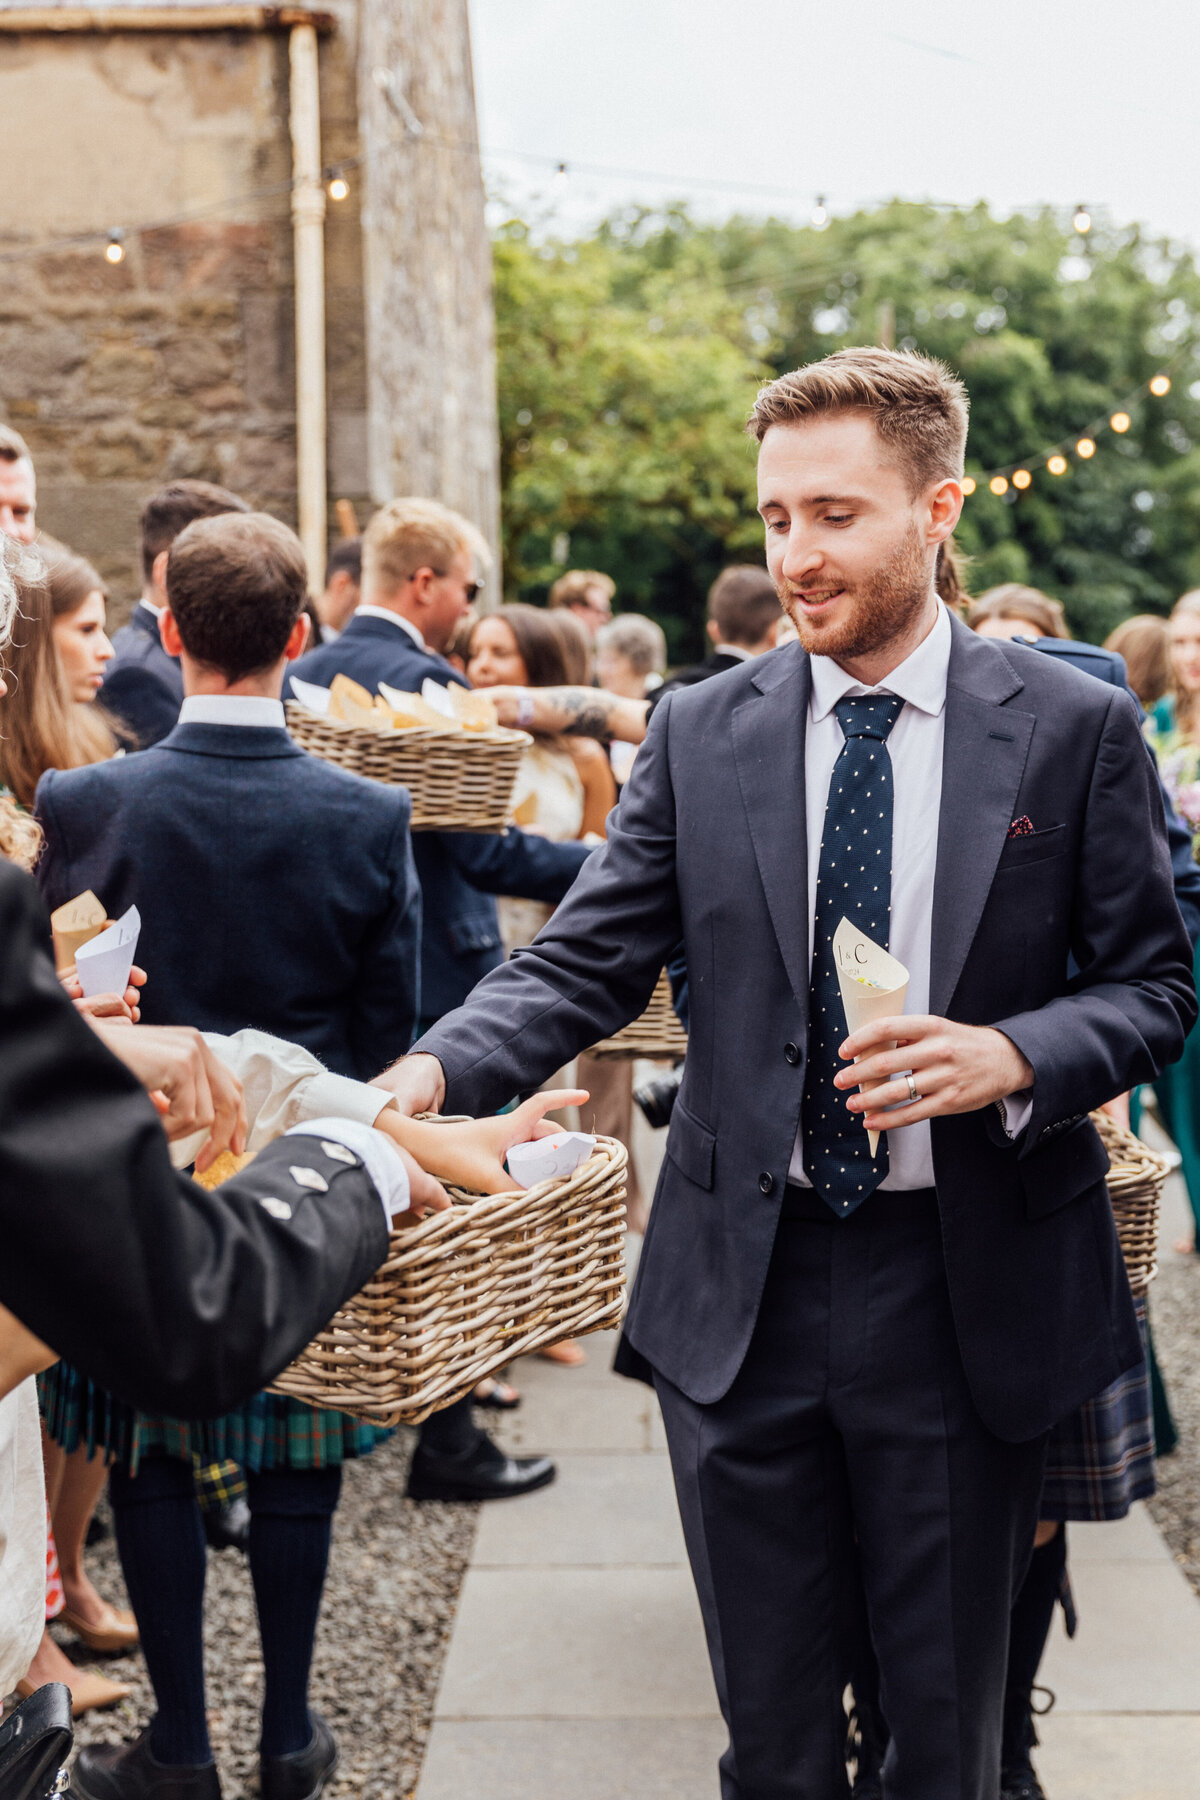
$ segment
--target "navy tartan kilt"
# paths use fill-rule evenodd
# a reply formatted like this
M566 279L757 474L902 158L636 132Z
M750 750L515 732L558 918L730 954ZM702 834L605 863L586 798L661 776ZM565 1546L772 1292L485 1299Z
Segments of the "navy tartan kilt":
M1148 1359L1144 1354L1142 1363L1054 1428L1050 1441L1039 1517L1049 1520L1090 1522L1124 1518L1133 1503L1155 1493L1154 1437ZM1147 1343L1145 1298L1134 1301L1144 1350Z

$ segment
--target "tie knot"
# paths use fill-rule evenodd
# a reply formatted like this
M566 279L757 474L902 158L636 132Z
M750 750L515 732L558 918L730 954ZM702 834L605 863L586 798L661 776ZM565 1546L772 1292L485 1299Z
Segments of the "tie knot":
M871 738L886 741L905 703L901 697L887 695L846 698L836 704L835 711L845 738Z

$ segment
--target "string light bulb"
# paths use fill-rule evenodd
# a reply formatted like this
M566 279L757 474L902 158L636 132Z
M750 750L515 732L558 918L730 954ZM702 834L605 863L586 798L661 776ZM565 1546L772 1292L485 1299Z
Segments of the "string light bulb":
M1000 497L1007 492L1009 484L1007 478L1002 475L994 475L989 482L989 488L993 495Z
M815 206L810 216L810 223L817 231L822 229L828 224L828 215L824 195L818 195Z
M328 183L328 193L330 198L336 202L344 201L349 195L349 184L344 175L339 171L334 171Z
M1091 458L1095 454L1096 446L1094 439L1085 436L1078 440L1075 446L1076 452L1080 458L1086 460Z
M566 187L568 180L568 169L565 161L560 161L557 165L551 184L553 189L560 190Z
M1081 236L1085 236L1092 229L1092 218L1082 203L1077 207L1072 220L1073 229Z
M1049 457L1046 465L1049 473L1055 476L1060 476L1066 472L1068 465L1066 457L1059 453L1055 453Z
M962 482L962 490L965 496L969 496L975 493L977 486L977 482L973 476L967 475Z
M1019 490L1024 490L1030 487L1032 480L1032 473L1027 468L1020 468L1014 471L1012 478L1012 485Z
M1149 392L1157 397L1163 397L1170 391L1171 383L1169 376L1160 373L1154 376L1149 383Z
M1122 434L1129 430L1131 423L1130 415L1121 410L1112 415L1109 422L1111 428L1115 433Z
M105 246L104 254L107 261L112 265L116 265L122 262L125 256L124 233L118 229L113 229L108 235L108 240Z

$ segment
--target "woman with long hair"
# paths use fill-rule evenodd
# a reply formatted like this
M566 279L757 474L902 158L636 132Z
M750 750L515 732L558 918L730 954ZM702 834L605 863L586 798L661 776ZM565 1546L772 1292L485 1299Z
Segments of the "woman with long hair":
M101 577L85 559L63 551L50 559L42 576L19 582L20 616L7 657L8 694L0 705L0 778L20 804L31 808L38 780L47 769L69 769L107 760L120 747L112 720L96 702L105 666L114 654L105 629L106 592Z
M36 855L36 825L28 816L40 777L49 769L72 768L106 760L118 750L118 740L108 717L95 702L112 649L105 630L106 595L102 578L84 558L59 550L43 566L25 569L17 580L19 614L5 658L7 691L0 703L0 776L10 795L7 829L26 856ZM88 1649L100 1652L128 1651L138 1644L138 1632L132 1614L102 1599L82 1567L86 1531L107 1474L104 1459L81 1450L69 1457L45 1436L46 1478L52 1525L48 1615L61 1618ZM54 1679L70 1686L74 1712L113 1704L129 1695L129 1687L73 1664L46 1631L21 1692Z

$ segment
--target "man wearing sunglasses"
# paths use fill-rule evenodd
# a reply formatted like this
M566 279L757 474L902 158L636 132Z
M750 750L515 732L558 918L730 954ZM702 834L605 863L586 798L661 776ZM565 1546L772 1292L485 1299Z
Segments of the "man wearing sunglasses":
M444 686L464 682L442 655L482 585L482 572L490 559L485 541L470 521L435 501L402 497L387 504L371 521L363 537L362 601L337 640L312 651L291 666L295 678L328 687L339 672L376 694L381 681L400 691L419 693L425 678ZM480 979L504 960L495 895L506 894L558 904L591 852L578 842L558 844L514 828L502 833L417 832L412 845L422 894L421 1033L462 1004ZM469 1398L427 1420L414 1458L408 1491L416 1499L486 1499L526 1492L553 1478L553 1465L545 1458L506 1459L473 1423Z

